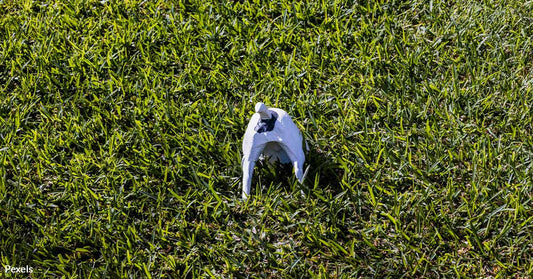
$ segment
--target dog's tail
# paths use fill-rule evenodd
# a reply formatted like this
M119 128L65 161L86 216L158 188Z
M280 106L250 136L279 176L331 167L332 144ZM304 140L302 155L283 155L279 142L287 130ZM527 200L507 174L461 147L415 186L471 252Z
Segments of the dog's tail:
M260 113L264 113L268 111L268 107L263 103L262 102L258 102L255 106L255 112Z
M268 107L263 103L262 102L258 102L255 106L255 112L260 114L262 120L263 119L269 119L271 118L271 114Z

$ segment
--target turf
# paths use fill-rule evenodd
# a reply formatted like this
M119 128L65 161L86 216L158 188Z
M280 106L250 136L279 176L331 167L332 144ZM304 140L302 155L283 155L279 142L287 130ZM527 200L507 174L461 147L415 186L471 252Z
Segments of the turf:
M128 278L238 277L318 278L389 277L525 278L533 274L533 89L533 2L511 1L285 1L60 1L0 0L0 261L3 266L33 267L32 278ZM259 164L253 177L252 197L246 202L241 201L240 166L242 136L256 101L287 110L309 143L306 166L311 166L303 186L298 184L287 166ZM29 276L1 271L1 276L16 277Z

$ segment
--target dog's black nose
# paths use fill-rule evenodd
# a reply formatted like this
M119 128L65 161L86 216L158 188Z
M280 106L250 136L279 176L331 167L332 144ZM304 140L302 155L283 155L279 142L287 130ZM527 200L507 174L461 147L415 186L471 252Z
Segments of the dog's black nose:
M274 129L276 121L278 116L276 112L272 111L270 111L271 113L271 118L269 119L260 119L254 129L257 133L261 133L271 131Z

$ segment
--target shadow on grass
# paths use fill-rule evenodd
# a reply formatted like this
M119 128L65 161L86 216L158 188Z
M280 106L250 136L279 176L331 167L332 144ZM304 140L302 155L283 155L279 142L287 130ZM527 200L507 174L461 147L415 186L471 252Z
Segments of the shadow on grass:
M304 171L308 170L304 181L304 186L296 186L308 193L312 189L318 187L336 192L341 191L341 181L345 170L341 166L333 157L313 149L306 152L306 162L304 166ZM292 164L282 164L278 162L269 163L264 160L258 160L256 164L252 185L260 185L259 191L266 193L264 188L273 187L285 188L288 190L293 185L299 185L296 181L293 169Z
M305 183L308 187L313 188L319 187L324 188L328 188L336 192L341 189L341 182L344 171L341 166L333 156L326 154L315 149L312 149L307 152L306 157L307 161L306 168L309 167L306 177Z

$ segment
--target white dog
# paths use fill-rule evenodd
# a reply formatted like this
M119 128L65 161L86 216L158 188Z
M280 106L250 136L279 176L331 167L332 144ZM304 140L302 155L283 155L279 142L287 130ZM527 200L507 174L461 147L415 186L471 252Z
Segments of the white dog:
M301 184L303 181L303 168L305 157L302 147L303 138L301 133L288 114L283 110L276 108L269 108L264 104L260 102L255 105L255 113L252 117L247 127L243 141L243 156L242 160L243 178L243 191L242 196L245 200L250 194L250 190L255 163L261 155L268 157L270 162L278 160L282 163L292 163L294 168L295 175Z

